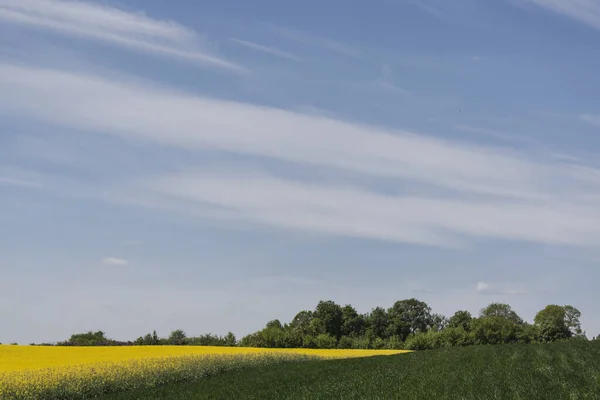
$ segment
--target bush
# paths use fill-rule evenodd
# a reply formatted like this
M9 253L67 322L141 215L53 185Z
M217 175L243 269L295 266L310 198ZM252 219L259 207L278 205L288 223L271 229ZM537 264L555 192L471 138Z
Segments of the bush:
M322 349L333 349L337 347L337 340L333 337L328 334L319 334L315 339L315 344L317 348Z
M401 339L399 336L395 335L389 338L386 344L386 348L388 349L395 350L401 350L405 349L405 344Z
M338 346L338 348L343 349L351 349L353 346L353 339L347 336L342 336L339 341Z
M442 347L442 332L428 331L424 333L410 334L405 343L405 349L410 350L424 350L437 348Z

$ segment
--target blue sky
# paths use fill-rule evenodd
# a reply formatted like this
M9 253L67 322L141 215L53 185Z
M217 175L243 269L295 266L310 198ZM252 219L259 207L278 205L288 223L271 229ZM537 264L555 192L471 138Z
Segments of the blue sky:
M240 336L260 328L270 319L291 320L298 310L313 308L321 298L355 305L360 312L415 296L447 316L462 308L474 313L492 301L508 302L528 321L548 303L571 304L580 309L588 336L600 334L598 282L600 278L600 169L597 156L600 146L600 52L600 3L593 0L442 0L310 1L134 1L0 0L0 342L55 341L82 330L102 329L116 339L131 339L155 329L163 336L180 327L189 334L233 332Z

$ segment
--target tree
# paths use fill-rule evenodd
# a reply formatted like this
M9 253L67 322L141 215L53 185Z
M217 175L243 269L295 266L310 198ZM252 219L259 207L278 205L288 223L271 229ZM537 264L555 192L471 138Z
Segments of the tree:
M168 341L173 345L181 345L185 344L187 337L184 331L179 329L171 332Z
M516 343L520 324L518 324L511 319L496 315L492 315L488 316L482 316L471 321L470 327L471 329L470 336L475 344L489 344L512 343Z
M364 330L365 324L365 320L363 316L359 314L351 305L345 305L342 309L342 319L341 334L344 336L358 336L362 335Z
M326 333L326 328L324 323L322 319L317 317L313 317L310 321L308 333L309 334L313 336L316 336L320 334Z
M389 320L387 332L388 336L396 335L400 336L402 340L406 340L409 334L413 334L426 331L432 322L431 308L424 302L413 298L405 300L398 301L388 310Z
M227 346L235 346L237 341L236 342L236 337L232 332L228 332L226 336L223 339L224 345Z
M523 320L519 317L515 311L513 311L510 305L502 303L491 303L486 307L480 310L480 317L501 317L509 320L517 324L522 324Z
M320 301L316 307L313 315L322 321L325 331L329 335L333 337L337 340L341 337L342 317L342 309L339 305L332 301Z
M385 338L389 319L386 310L380 307L375 307L377 308L373 309L366 319L366 324L368 328L368 335L374 337Z
M584 332L582 331L580 322L581 312L576 308L570 305L564 305L565 313L565 318L566 324L570 331L572 336L576 337L580 336L584 336Z
M579 310L569 305L565 306L553 305L549 305L536 314L534 321L539 330L539 336L541 341L547 342L575 337L583 336L579 319L581 314Z
M303 334L307 334L310 330L310 323L313 317L313 312L304 310L297 313L290 325L291 325L292 329L299 331Z
M269 321L266 326L266 328L272 328L279 329L283 329L283 327L280 321L281 320L276 319L275 320Z
M102 346L111 344L112 341L105 336L105 332L99 330L97 331L89 331L85 333L75 334L71 335L70 339L66 342L60 343L62 344L74 346Z
M427 329L430 330L437 331L437 332L441 331L447 326L448 320L446 317L441 314L433 313L435 314L431 314L431 317L428 324Z
M470 327L471 320L473 319L471 313L468 311L461 310L456 312L453 316L449 318L447 326L451 328L457 328L461 327L468 332Z

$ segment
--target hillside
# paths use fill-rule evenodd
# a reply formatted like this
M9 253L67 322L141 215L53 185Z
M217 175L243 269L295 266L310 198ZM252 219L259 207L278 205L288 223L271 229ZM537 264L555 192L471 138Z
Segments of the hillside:
M262 399L471 399L475 400L488 399L600 399L600 341L577 341L546 344L479 346L440 349L401 355L330 361L321 361L266 367L260 367L224 374L194 383L172 385L150 390L126 393L103 397L107 400L144 399Z

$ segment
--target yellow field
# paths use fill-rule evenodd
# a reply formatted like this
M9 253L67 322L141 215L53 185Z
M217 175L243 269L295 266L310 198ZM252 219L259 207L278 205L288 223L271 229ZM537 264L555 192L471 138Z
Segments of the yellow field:
M323 350L301 349L267 349L232 347L160 346L85 347L0 346L0 399L36 399L85 398L103 393L155 386L167 383L193 380L231 370L252 366L315 359L346 358L398 354L406 351L386 350Z

